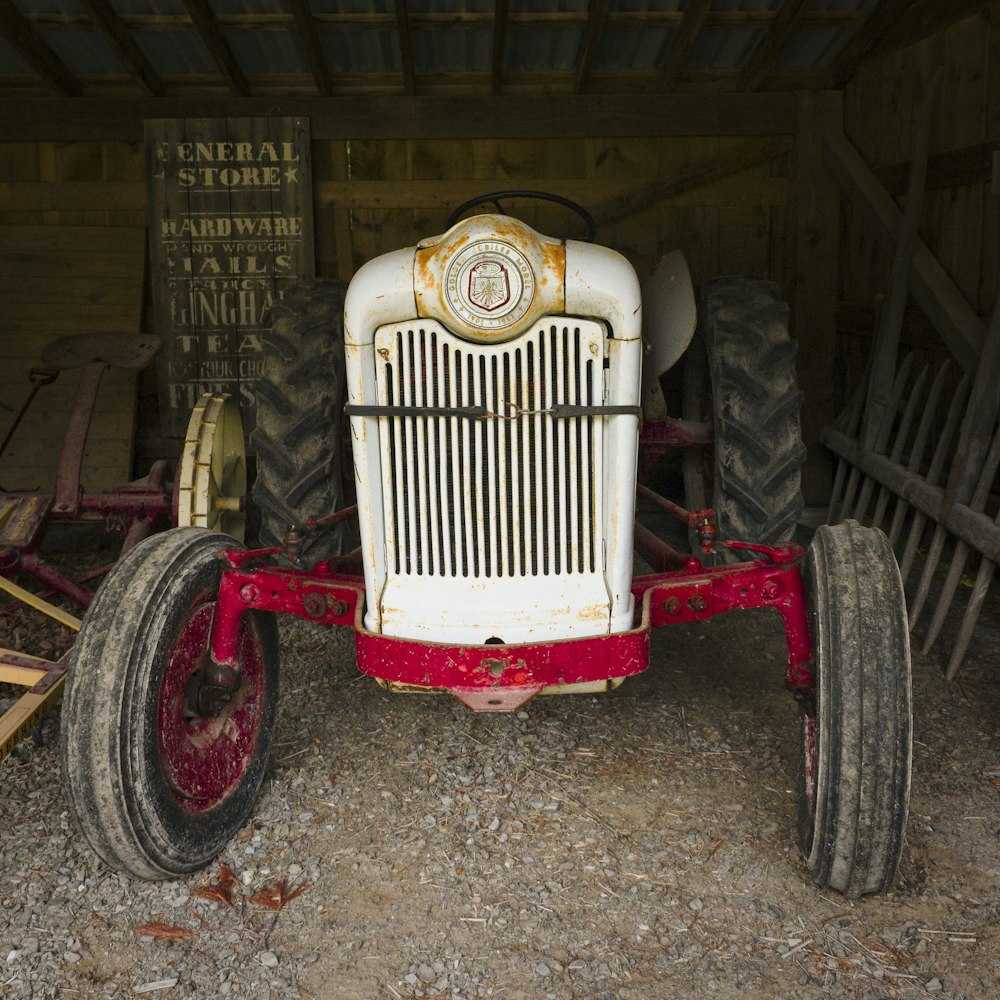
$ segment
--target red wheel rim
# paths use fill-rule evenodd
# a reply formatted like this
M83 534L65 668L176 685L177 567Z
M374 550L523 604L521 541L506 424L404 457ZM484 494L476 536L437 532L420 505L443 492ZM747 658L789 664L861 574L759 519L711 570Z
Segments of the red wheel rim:
M172 796L181 807L191 812L204 812L223 802L239 785L254 752L264 710L264 672L263 655L252 626L245 620L241 623L238 641L238 657L242 678L241 686L217 718L190 718L186 709L186 688L191 675L197 670L208 646L214 617L215 601L205 600L194 607L171 651L161 686L157 709L160 760Z

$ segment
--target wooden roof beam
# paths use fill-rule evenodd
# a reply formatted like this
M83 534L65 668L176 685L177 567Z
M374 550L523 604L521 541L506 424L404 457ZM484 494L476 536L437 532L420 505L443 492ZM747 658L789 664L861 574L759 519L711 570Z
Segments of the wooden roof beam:
M397 35L399 43L405 93L414 96L416 88L408 10L406 0L395 0L395 19Z
M45 42L30 22L10 0L0 0L0 32L17 52L46 82L63 95L78 97L82 95L83 89L81 82L65 65Z
M578 94L583 91L596 59L608 17L608 0L591 0L586 27L578 54L573 93Z
M792 92L684 94L630 94L573 96L552 94L541 101L536 93L500 96L459 94L402 98L397 94L372 96L292 97L258 96L228 101L225 110L230 117L256 117L276 114L309 117L312 139L366 139L523 138L685 136L766 136L796 134L799 127L797 94ZM65 100L55 97L29 99L0 95L0 135L16 135L19 141L142 141L144 119L218 116L220 108L218 97L140 99L81 99L67 116Z
M990 16L990 4L981 0L949 0L948 4L937 0L916 0L908 6L904 19L892 26L892 30L885 33L879 42L867 53L867 57L875 57L891 51L897 51L919 42L930 36L943 31L955 23L977 15L987 20Z
M862 61L883 38L890 29L897 25L906 15L911 5L911 0L880 0L854 34L850 36L841 51L835 58L823 82L822 89L841 89L855 72Z
M129 28L106 0L79 0L81 6L118 56L133 78L147 95L157 97L164 95L164 85L160 76L137 44Z
M228 88L235 96L244 97L249 95L250 90L248 81L223 34L208 0L181 0L197 32L213 59Z
M684 67L687 58L710 9L712 0L689 0L681 24L675 31L671 45L665 49L659 66L656 88L658 92L666 92L672 89Z
M750 55L737 80L737 90L751 92L757 90L791 35L801 22L810 0L784 0L765 36Z
M911 41L980 11L985 0L953 0L944 7L939 0L918 0L903 26L888 39L897 48L903 36ZM456 29L483 30L494 24L495 12L485 11L441 11L409 12L410 30ZM396 15L391 12L311 12L316 25L344 30L393 30ZM587 11L520 10L508 12L509 23L519 28L546 27L557 29L579 29L587 25ZM290 12L235 12L216 15L217 23L224 29L263 31L287 31L294 25L294 15ZM634 27L657 27L677 29L683 22L687 10L616 10L608 9L607 24ZM770 24L778 14L771 10L710 10L705 25L725 28ZM124 13L118 16L132 30L169 31L186 28L191 20L186 14ZM37 29L90 30L90 21L81 12L39 11L24 15ZM803 24L834 26L860 25L868 14L864 10L808 10L803 17Z
M492 73L491 89L493 94L499 94L502 88L504 69L508 21L508 0L496 0L495 7L495 16L493 24Z
M316 22L307 0L289 0L296 28L307 57L308 62L319 93L324 96L331 96L333 92L332 79L323 53Z

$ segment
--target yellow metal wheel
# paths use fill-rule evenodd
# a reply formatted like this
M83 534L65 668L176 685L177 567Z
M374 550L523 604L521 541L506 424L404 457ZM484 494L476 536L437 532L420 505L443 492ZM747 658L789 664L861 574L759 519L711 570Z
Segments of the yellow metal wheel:
M247 478L246 457L243 429L238 406L228 395L205 393L192 411L179 467L178 484L178 526L199 526L222 532L242 541L245 535Z

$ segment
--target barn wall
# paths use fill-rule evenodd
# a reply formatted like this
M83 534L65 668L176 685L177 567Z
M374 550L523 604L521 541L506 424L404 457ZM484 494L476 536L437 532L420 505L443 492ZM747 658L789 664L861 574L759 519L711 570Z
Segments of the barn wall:
M444 230L450 209L485 190L516 187L549 189L574 199L599 216L603 205L687 170L694 164L725 158L742 140L712 137L707 139L426 140L372 140L313 144L318 178L316 197L319 269L345 276L371 256ZM649 270L661 254L678 247L686 251L695 280L721 273L746 271L782 279L784 264L783 243L787 164L765 162L734 177L679 193L660 203L599 228L598 239L625 254L641 274ZM581 231L561 210L521 202L517 212L534 226L560 234L579 235ZM344 268L348 247L351 261Z
M987 322L997 299L1000 270L1000 181L992 181L994 153L1000 149L1000 3L992 3L979 15L967 18L916 43L877 55L862 65L845 90L845 131L881 183L898 201L905 192L916 119L935 70L944 67L941 90L933 112L927 186L921 228L921 237L976 312ZM876 298L887 289L892 249L880 241L865 209L845 199L843 205L840 283L840 340L837 353L845 387L858 383L871 335ZM939 366L950 353L919 309L911 302L903 332L903 345L917 350L917 360Z
M313 143L314 206L318 273L346 277L373 255L443 231L450 209L484 190L512 187L549 189L575 199L604 219L597 239L621 251L643 275L661 255L677 247L686 253L695 281L726 273L745 273L773 278L793 305L793 325L807 341L800 345L800 366L813 417L828 413L831 359L825 330L834 295L823 297L828 266L815 266L814 255L826 253L829 266L835 267L836 215L829 221L829 198L802 191L795 181L801 162L817 155L798 148L794 136L651 137L633 138L485 139L316 139ZM0 143L0 224L97 225L111 229L145 224L145 182L142 144L123 142ZM575 235L572 220L557 210L541 207L526 210L527 221L543 231ZM825 459L816 447L816 469L809 477L811 502L823 502L828 476ZM826 204L826 217L801 218L801 203ZM140 425L149 420L148 409L140 410ZM159 444L140 442L140 452Z
M318 273L347 277L369 257L443 230L451 207L491 187L545 187L575 199L592 210L662 180L737 154L747 141L734 138L643 138L639 139L481 140L328 140L313 142ZM679 247L685 251L696 280L724 273L747 272L783 281L786 260L785 235L789 157L783 154L710 184L695 184L617 222L601 225L599 240L623 252L643 274L663 252ZM0 224L135 226L145 224L145 177L141 143L0 143ZM524 208L528 222L565 231L566 219L556 210ZM761 158L782 147L760 140Z

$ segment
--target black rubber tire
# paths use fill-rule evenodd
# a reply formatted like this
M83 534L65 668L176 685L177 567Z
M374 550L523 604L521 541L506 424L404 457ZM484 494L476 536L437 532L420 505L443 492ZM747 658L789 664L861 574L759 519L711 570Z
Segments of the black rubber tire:
M80 830L101 859L114 868L148 880L181 876L206 866L245 823L259 794L269 761L278 700L278 639L274 615L256 612L245 613L240 631L256 657L255 678L218 719L211 737L200 729L196 749L184 748L198 768L216 748L233 757L234 731L247 733L232 778L205 809L187 808L168 775L169 753L163 749L161 722L168 673L198 653L182 647L178 640L195 614L209 620L223 567L214 554L223 548L241 547L230 537L198 527L175 528L142 541L120 560L102 584L88 610L75 646L62 709L61 743L64 793Z
M257 476L253 489L253 501L260 514L259 540L263 546L281 545L288 527L337 511L344 505L341 458L345 440L343 411L346 391L343 322L345 283L338 281L319 279L294 286L273 308L273 326L266 338L265 370L256 383L257 415L252 441L257 457ZM340 526L303 539L299 564L309 566L342 554L344 531Z
M796 344L788 335L788 310L773 282L737 276L712 279L698 288L698 329L686 356L682 407L685 420L710 420L714 429L714 448L686 448L683 466L687 509L716 509L719 539L774 544L791 539L804 506L800 470L806 456L800 425L801 395L795 373Z
M808 552L804 573L814 642L816 683L815 702L802 708L799 780L799 835L804 857L818 884L854 896L885 891L894 879L902 851L908 812L912 746L912 700L908 625L902 583L894 555L884 532L851 521L818 529Z

